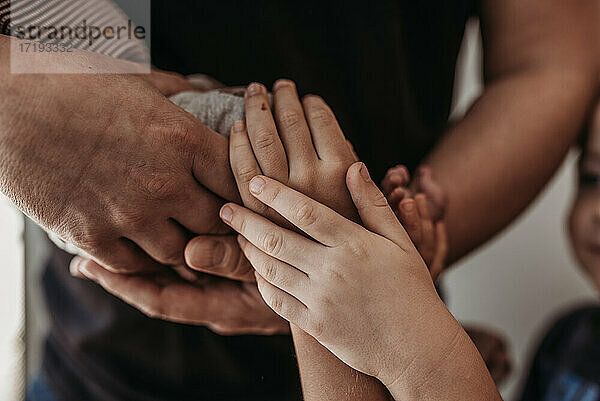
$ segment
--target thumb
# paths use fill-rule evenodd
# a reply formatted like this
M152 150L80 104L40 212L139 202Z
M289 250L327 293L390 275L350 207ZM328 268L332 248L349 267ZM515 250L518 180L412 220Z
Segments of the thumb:
M255 282L254 270L253 268L242 252L237 241L237 235L213 236L208 235L206 236L199 236L190 240L185 249L185 259L188 266L195 270L209 274L219 276L238 281Z
M346 179L347 186L364 226L371 231L384 237L389 239L403 248L408 240L410 244L410 238L396 217L383 194L372 180L366 166L360 162L356 162L348 169Z

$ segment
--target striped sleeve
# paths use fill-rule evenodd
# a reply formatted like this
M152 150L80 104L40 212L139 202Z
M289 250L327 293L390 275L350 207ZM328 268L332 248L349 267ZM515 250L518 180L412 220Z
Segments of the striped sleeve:
M110 0L0 0L0 33L6 35L14 35L21 28L20 32L25 33L25 39L34 40L46 43L57 43L68 44L73 48L90 51L126 60L142 63L149 63L149 51L143 40L136 40L123 34L119 37L109 38L102 36L96 39L90 40L90 35L84 38L68 33L85 23L87 27L95 26L103 30L107 27L127 27L131 22L121 9ZM38 28L33 30L35 37L31 37L31 27Z

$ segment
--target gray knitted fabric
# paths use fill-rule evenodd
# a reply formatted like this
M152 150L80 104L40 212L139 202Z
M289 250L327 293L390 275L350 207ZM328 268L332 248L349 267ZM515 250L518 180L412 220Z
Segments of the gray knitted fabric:
M171 97L170 100L194 116L205 125L224 136L228 137L231 127L235 121L244 120L244 94L245 88L223 88L204 92L183 92ZM45 229L50 239L60 248L72 254L77 254L84 257L90 258L90 256L75 246L63 240L53 233Z
M241 95L234 92L230 93L220 89L202 93L194 92L183 92L171 97L171 101L178 105L201 121L203 124L224 136L228 137L230 129L234 122L244 119L244 104L243 91Z

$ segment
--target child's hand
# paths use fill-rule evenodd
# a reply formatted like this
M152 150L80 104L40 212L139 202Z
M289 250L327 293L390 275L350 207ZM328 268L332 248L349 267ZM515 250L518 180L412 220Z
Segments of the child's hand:
M426 267L408 235L391 210L384 196L372 181L363 163L354 163L348 171L345 181L365 227L360 226L314 200L270 178L259 176L250 180L249 191L257 200L274 210L313 239L280 227L262 216L236 204L229 203L221 209L221 218L240 234L239 241L243 252L256 270L259 289L265 301L273 310L311 335L343 361L355 369L378 378L386 385L394 382L399 374L417 375L435 371L442 355L449 353L463 329L452 317L438 297ZM428 338L427 348L423 348L423 338ZM430 336L435 331L440 335Z
M442 189L433 179L431 171L428 167L419 167L416 183L418 193L414 195L409 187L410 175L406 166L398 165L388 171L382 183L383 188L389 203L429 268L432 277L435 281L444 268L448 250L448 244L446 231L443 219L447 202L446 197Z

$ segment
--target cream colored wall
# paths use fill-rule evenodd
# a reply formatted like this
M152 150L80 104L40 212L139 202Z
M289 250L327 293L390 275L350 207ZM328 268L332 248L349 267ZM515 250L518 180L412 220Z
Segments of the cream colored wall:
M444 286L451 311L463 322L473 322L497 328L509 338L515 368L510 380L502 389L506 400L514 400L521 379L526 372L529 357L544 329L560 311L582 302L596 301L594 292L577 269L576 264L571 257L565 230L565 218L573 195L576 155L572 153L542 195L526 213L496 239L466 259L445 276ZM462 45L463 62L460 66L461 74L457 78L458 97L456 101L456 114L460 115L481 91L480 59L481 55L477 23L471 23L468 29L467 42Z

